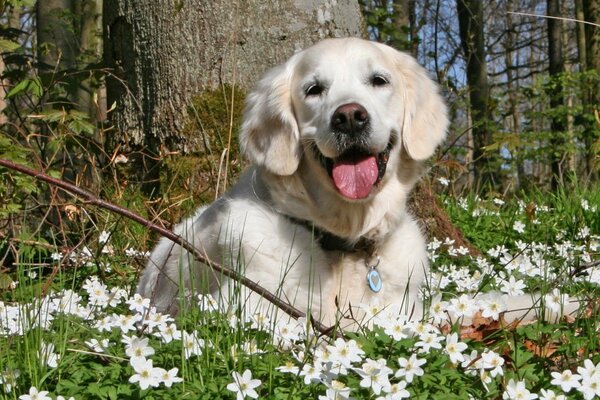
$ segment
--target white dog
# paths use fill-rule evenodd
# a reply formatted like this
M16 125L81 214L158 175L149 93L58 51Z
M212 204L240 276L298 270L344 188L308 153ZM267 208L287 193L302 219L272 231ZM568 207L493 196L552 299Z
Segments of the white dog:
M240 138L243 152L254 164L228 193L207 208L203 208L176 227L175 231L192 243L211 260L237 270L301 310L307 312L327 324L348 316L349 308L377 299L380 305L397 304L413 318L421 318L423 309L418 293L428 267L425 241L418 225L406 209L406 200L422 169L422 164L445 138L448 123L445 104L426 72L414 59L385 45L354 38L326 40L293 56L284 64L268 71L248 98ZM217 274L205 265L198 263L182 248L163 238L153 252L138 287L138 293L150 298L158 311L176 313L190 293L210 293L224 303L241 302L249 310L266 310L268 304L256 294Z

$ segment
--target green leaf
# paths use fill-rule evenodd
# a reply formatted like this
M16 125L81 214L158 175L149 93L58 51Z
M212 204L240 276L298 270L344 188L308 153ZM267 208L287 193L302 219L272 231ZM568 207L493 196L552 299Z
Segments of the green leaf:
M0 52L4 53L5 52L13 52L19 48L21 47L19 43L9 40L1 38L0 39Z
M24 80L20 82L11 89L6 96L6 98L11 98L25 91L27 88L29 84L30 80L28 79L24 79Z

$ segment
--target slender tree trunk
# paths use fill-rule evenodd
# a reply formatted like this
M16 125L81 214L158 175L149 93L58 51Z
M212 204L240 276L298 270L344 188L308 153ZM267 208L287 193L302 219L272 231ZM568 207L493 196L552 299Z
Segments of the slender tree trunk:
M514 75L515 63L512 58L519 53L514 51L515 39L515 34L513 26L513 16L510 12L514 10L514 0L507 0L507 6L506 23L507 29L505 43L505 59L507 79L507 92L511 121L511 130L513 135L519 135L521 131L521 116L518 105L519 102L517 94L519 89L519 83ZM514 150L513 158L516 158L516 187L520 186L525 177L523 162L519 154L519 150Z
M490 93L487 72L486 54L484 43L484 33L483 4L481 0L457 0L457 6L461 43L467 66L467 80L469 88L469 94L471 113L473 123L472 128L474 147L473 151L475 180L483 188L488 188L495 185L498 181L498 174L494 169L492 160L489 154L485 152L485 147L491 144L493 140L490 120L491 116L489 103Z
M61 70L74 68L77 53L77 44L73 22L74 0L39 0L36 4L36 30L38 46L38 59L41 71L45 71L57 69Z
M226 84L243 90L251 86L266 69L280 63L296 51L326 37L335 36L362 36L362 23L358 2L350 0L332 2L322 5L312 5L302 0L289 0L274 2L251 0L236 2L221 0L192 0L183 2L178 0L113 0L104 2L105 63L112 68L116 78L107 80L108 104L116 103L117 107L111 114L112 121L122 136L119 141L142 154L138 169L143 176L144 190L147 194L160 193L159 178L162 158L166 151L189 152L202 151L201 137L183 137L182 132L192 96L197 95L205 88L211 88Z
M411 1L407 0L392 0L391 3L393 24L397 32L397 40L389 44L396 48L411 51L410 20L410 5Z
M86 68L94 64L99 64L102 59L102 0L81 0L75 3L75 14L79 23L79 57L78 61L82 68ZM106 106L105 91L94 78L92 69L86 76L82 76L80 87L77 94L77 101L79 110L90 116L91 120L102 121L106 119Z
M564 62L562 52L562 21L554 18L547 18L548 40L549 72L552 81L552 86L549 93L550 97L550 105L551 109L557 109L564 103L562 86L560 82L560 76L564 71ZM566 156L564 149L564 137L566 128L563 119L563 117L555 113L551 120L551 139L550 144L552 153L550 162L551 168L551 187L556 190L563 181L563 162ZM547 11L549 16L554 17L560 17L560 0L547 0Z

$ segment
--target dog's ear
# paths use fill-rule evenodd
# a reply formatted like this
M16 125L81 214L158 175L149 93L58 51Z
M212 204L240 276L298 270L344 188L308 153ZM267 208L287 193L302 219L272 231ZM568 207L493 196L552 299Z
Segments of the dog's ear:
M291 61L267 72L247 98L240 138L241 147L243 152L251 162L263 166L273 173L280 175L291 175L297 170L301 155L301 150L298 125L292 107L291 90L290 85L292 70Z
M447 110L444 100L440 94L437 86L429 77L426 70L422 67L409 55L393 50L396 54L397 69L402 80L401 85L403 108L403 121L402 138L404 146L411 158L417 160L425 160L433 155L437 146L441 144L445 138L448 125Z

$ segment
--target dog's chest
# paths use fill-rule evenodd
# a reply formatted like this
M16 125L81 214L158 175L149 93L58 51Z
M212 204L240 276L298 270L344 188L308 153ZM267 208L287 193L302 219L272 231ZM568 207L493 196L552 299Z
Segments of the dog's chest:
M380 270L381 263L378 265L378 257L361 251L344 253L346 252L333 251L327 253L329 264L330 276L326 288L327 300L328 304L335 304L341 309L347 309L350 305L357 306L362 303L369 304L375 299L384 300L386 292L385 271Z

